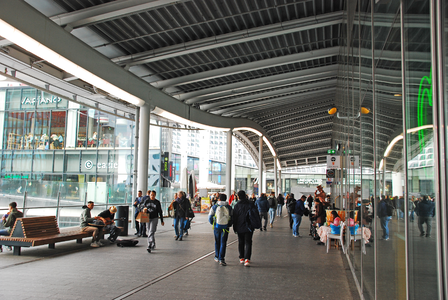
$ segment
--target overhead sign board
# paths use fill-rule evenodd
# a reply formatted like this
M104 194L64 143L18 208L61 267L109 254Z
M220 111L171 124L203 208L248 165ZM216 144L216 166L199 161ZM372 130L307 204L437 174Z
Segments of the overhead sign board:
M327 155L327 169L340 169L341 167L341 160L340 156L336 155Z
M354 168L359 168L359 156L351 156L347 157L349 158L349 167Z

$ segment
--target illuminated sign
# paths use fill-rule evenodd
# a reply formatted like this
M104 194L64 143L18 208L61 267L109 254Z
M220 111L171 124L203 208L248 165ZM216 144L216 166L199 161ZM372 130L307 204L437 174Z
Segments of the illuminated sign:
M427 110L428 106L433 106L432 97L432 71L431 69L429 77L425 76L421 79L419 89L418 95L417 110L417 119L419 127L428 124L427 115ZM421 130L418 132L420 151L423 152L425 147L425 138L426 130Z
M61 102L63 99L59 97L53 96L52 96L49 98L43 98L39 96L40 97L34 98L25 97L22 101L22 105L35 105L37 101L38 106L39 105L46 105L50 104L57 103Z

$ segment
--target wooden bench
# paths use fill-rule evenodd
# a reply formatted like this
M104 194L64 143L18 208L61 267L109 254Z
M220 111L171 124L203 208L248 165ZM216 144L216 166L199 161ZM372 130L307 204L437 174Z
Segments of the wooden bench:
M83 238L92 236L92 232L83 232L80 227L63 228L61 231L58 226L56 216L45 216L43 217L37 217L17 218L17 219L13 228L10 236L0 236L0 245L10 246L15 247L13 251L14 255L21 255L21 247L33 247L48 244L50 249L55 249L55 243L76 239L77 243L82 243Z

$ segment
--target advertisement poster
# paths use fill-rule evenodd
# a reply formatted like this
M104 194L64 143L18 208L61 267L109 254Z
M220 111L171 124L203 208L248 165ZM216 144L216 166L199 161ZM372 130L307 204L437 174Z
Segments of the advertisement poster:
M211 203L209 198L202 198L201 201L201 212L206 213L208 213L209 212L211 207Z

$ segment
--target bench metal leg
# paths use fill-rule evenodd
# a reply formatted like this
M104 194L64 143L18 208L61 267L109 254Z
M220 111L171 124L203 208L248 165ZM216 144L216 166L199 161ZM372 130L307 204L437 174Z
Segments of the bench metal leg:
M55 249L55 243L51 243L53 244L49 244L48 247L48 248L53 249Z
M21 254L21 247L19 246L14 246L13 249L13 255L17 255L20 256Z
M78 240L77 238L76 243L81 244L82 244L82 238L79 239Z

